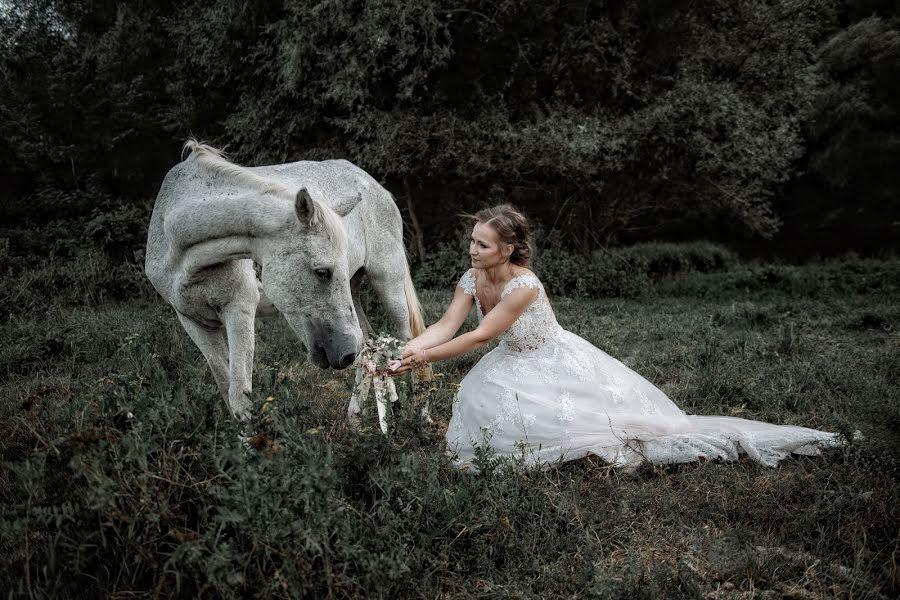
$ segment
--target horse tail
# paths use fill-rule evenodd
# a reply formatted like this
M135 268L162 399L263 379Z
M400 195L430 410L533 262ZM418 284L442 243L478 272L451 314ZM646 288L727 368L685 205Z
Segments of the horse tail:
M404 260L405 271L404 276L404 290L406 298L409 316L409 321L412 337L416 337L424 333L426 329L420 303L419 301L411 278L408 261ZM433 370L430 364L413 372L415 378L424 381L430 381L434 378ZM423 409L423 414L430 424L431 420L429 413L428 403L426 399L426 403Z
M409 321L412 337L416 337L422 334L426 329L422 312L421 305L419 301L411 278L408 261L404 261L404 289L409 316Z

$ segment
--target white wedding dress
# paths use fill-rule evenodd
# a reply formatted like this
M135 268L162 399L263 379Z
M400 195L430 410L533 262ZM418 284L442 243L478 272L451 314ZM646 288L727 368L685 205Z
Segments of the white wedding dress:
M530 273L512 278L502 290L501 299L517 287L537 288L540 294L525 311L499 338L499 345L481 359L463 379L453 405L453 413L446 436L449 449L457 466L474 470L475 446L490 446L497 456L523 457L527 464L550 464L594 454L617 467L633 468L646 461L657 464L688 462L703 458L736 459L742 452L763 465L774 466L791 453L818 455L820 446L838 445L840 439L834 434L798 426L781 426L729 416L688 416L660 390L624 364L559 325L539 279ZM474 298L479 320L484 316L475 289L475 269L470 269L461 279L458 286Z

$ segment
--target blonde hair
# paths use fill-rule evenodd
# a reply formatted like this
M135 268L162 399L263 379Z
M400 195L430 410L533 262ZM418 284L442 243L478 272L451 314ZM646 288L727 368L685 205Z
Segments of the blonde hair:
M532 228L526 216L520 210L507 203L481 210L472 215L466 215L479 223L490 226L496 232L501 243L513 245L513 251L509 258L512 263L521 266L529 266L532 253Z

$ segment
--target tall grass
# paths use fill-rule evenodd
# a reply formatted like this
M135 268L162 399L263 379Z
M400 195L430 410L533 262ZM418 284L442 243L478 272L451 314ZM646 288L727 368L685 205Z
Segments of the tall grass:
M255 370L256 435L249 450L241 442L202 358L166 307L150 295L124 301L34 294L28 311L8 310L0 327L0 444L0 587L8 597L534 597L660 598L752 596L890 598L900 593L898 518L900 311L896 306L899 262L850 259L801 267L744 264L735 260L711 269L678 267L648 281L637 297L552 297L560 323L638 370L693 414L728 414L844 432L861 429L867 438L816 457L793 457L774 470L746 461L643 468L628 476L590 458L546 470L496 469L474 476L449 468L441 440L456 385L478 356L464 356L437 366L444 376L428 391L436 426L423 424L414 410L400 410L390 436L381 435L373 418L354 430L343 419L351 383L348 373L321 372L303 362L298 345L279 318L260 323ZM451 295L451 288L421 291L427 317L437 318Z

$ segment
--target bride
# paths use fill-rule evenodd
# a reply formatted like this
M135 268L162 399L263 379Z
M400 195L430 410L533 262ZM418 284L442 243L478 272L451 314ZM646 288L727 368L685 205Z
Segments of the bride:
M446 437L456 466L473 468L476 447L487 445L499 456L523 456L527 464L548 464L594 454L616 467L634 468L643 462L677 463L706 458L736 459L742 452L763 465L774 466L791 453L818 454L819 446L837 445L837 435L798 426L783 426L732 417L688 415L654 385L616 359L559 325L540 281L528 268L531 253L530 226L525 216L508 203L477 212L469 249L472 267L461 277L450 306L440 320L405 346L402 362L392 375L478 349L497 337L500 343L474 366L461 382ZM480 323L473 331L454 337L474 303Z

